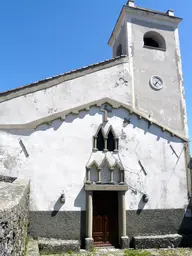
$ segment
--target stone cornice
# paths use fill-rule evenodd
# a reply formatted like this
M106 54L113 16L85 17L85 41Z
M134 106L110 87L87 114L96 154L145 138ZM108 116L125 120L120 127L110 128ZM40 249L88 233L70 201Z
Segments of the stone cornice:
M133 7L125 5L124 5L120 13L118 18L111 35L108 42L109 45L112 46L116 33L122 22L123 20L124 22L124 17L127 13L130 17L138 17L139 19L146 20L146 17L150 17L151 19L158 20L161 22L167 23L168 26L168 24L173 27L177 27L180 22L183 19L175 16L171 16L167 13L165 13L157 11L139 7L137 6Z
M127 184L117 185L99 184L101 185L97 184L89 184L91 185L85 184L84 187L85 191L126 191L128 190L128 186Z
M188 143L189 139L171 129L159 123L154 119L147 116L137 110L133 109L130 105L120 102L110 98L105 97L105 98L100 99L72 108L59 112L49 115L43 118L38 119L28 123L20 124L0 124L0 128L1 130L14 129L34 129L40 125L46 123L48 124L57 119L65 120L65 117L70 114L76 114L76 115L81 111L86 110L88 111L91 107L95 106L100 107L104 104L109 103L113 108L117 108L116 109L121 107L127 110L131 114L135 114L139 119L143 119L147 121L151 125L155 125L157 126L164 131L169 132L171 135L179 138Z

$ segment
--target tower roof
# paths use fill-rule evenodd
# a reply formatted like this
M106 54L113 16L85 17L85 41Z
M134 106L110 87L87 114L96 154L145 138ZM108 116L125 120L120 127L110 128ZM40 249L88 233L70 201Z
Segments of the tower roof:
M116 23L109 40L108 43L111 47L113 39L112 40L118 29L122 24L126 15L126 14L130 16L128 17L139 17L139 19L143 19L143 20L147 19L163 21L169 24L170 26L177 27L180 22L181 22L182 18L178 17L177 18L174 14L174 11L170 10L169 10L166 12L162 12L145 8L139 7L135 5L135 0L129 0L126 5L123 6L119 16Z

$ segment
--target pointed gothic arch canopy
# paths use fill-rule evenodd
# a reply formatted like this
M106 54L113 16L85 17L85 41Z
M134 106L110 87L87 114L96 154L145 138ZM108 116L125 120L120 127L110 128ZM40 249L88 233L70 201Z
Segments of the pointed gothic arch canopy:
M93 152L86 166L86 175L85 184L112 184L121 185L125 183L124 176L124 170L123 165L118 154L114 154L111 152L104 153L100 151L96 151L98 152Z

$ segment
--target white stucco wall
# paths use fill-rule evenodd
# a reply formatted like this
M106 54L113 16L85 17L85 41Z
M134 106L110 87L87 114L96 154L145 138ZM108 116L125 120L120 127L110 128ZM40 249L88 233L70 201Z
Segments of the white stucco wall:
M172 16L164 16L156 14L152 11L151 12L142 10L124 7L116 24L110 41L113 51L113 57L120 42L123 46L123 52L126 52L129 57L130 68L132 80L132 106L141 112L155 118L160 123L167 126L185 136L188 137L188 129L186 108L184 90L182 69L180 49L178 29L179 20L173 20ZM145 33L150 32L158 32L164 39L166 43L166 51L144 47L144 42L143 40ZM149 83L151 76L160 76L164 83L163 89L158 91L152 89ZM126 24L127 29L125 32L125 25Z
M31 210L61 210L74 211L85 210L85 199L84 184L86 172L85 167L92 153L92 145L93 137L102 121L102 113L98 107L91 107L89 111L82 111L77 115L68 115L64 121L58 120L53 121L50 126L42 125L34 130L12 130L0 132L0 173L7 175L16 175L20 177L30 178L31 182L31 195L30 206ZM142 119L138 119L133 113L130 117L131 123L126 125L123 122L124 118L130 118L127 110L119 108L108 114L109 118L108 125L112 125L115 132L119 139L119 155L125 168L125 180L130 189L126 192L126 206L127 210L135 210L143 206L140 203L142 195L138 191L149 194L150 201L144 207L145 209L182 208L187 204L187 190L185 158L183 142L180 139L173 137L168 133L153 125L148 128L148 122ZM56 202L60 196L63 190L66 196L66 203L62 206ZM30 157L26 158L20 147L19 140L22 140ZM139 159L145 168L147 175L145 175L141 167L138 163ZM175 155L170 147L170 144L174 149L179 157Z
M0 103L0 125L9 124L22 124L29 123L35 120L44 118L49 115L57 113L72 108L106 97L108 97L131 105L132 91L131 78L129 74L129 63L124 63L107 68L76 78L60 83L52 87L31 93L26 94L22 96L5 101Z
M132 22L132 39L134 43L134 85L136 108L137 109L145 113L158 119L163 124L173 128L182 134L187 134L185 128L186 125L184 121L185 117L185 105L182 105L183 101L183 95L181 91L183 91L182 76L179 72L178 65L180 60L176 51L177 47L175 39L175 29L160 23L159 24L152 22L133 19ZM154 49L150 49L143 47L143 38L146 32L154 31L160 34L164 39L166 43L166 51L163 51ZM150 78L156 74L162 78L164 85L162 89L158 91L152 89L149 84Z

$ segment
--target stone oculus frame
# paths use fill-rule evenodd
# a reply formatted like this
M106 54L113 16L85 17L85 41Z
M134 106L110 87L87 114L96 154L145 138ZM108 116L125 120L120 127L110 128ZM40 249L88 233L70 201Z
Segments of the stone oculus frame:
M86 231L85 246L86 250L90 250L92 247L94 242L93 237L93 207L93 191L117 191L118 193L118 231L119 229L118 238L120 246L122 249L130 247L129 246L129 239L126 233L126 213L125 198L125 194L129 187L125 184L119 185L98 184L85 184L84 188L86 192Z

